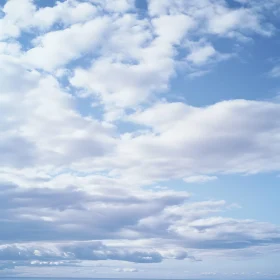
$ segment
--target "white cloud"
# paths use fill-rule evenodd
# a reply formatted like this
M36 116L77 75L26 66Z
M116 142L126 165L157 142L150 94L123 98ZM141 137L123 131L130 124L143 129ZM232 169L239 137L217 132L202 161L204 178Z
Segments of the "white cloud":
M2 9L4 15L0 20L1 31L0 32L0 38L5 39L19 37L23 31L29 32L40 31L47 31L56 23L62 24L66 26L79 22L83 22L92 18L97 15L97 9L95 6L85 2L81 2L73 0L65 1L66 2L57 1L53 7L45 7L37 8L33 0L8 0Z
M87 2L81 2L73 0L69 1L65 1L63 2L57 1L55 6L51 7L39 8L34 14L30 24L31 24L33 28L38 28L42 30L45 30L51 27L56 23L61 23L66 26L80 22L84 22L90 20L98 14L98 9L93 5Z
M0 42L0 54L9 55L17 57L18 56L21 54L21 45L19 43L15 42Z
M151 181L172 178L182 178L198 174L211 175L211 173L253 173L279 170L279 164L278 157L279 152L278 135L279 126L274 120L278 118L279 110L279 104L257 101L234 100L221 102L204 108L191 107L181 103L170 104L166 103L158 104L130 117L135 123L147 126L151 131L136 135L131 134L121 141L119 147L119 152L122 156L123 161L127 161L126 177L140 181L148 177Z
M114 1L113 5L107 1L98 1L82 2L73 0L62 2L58 1L53 7L38 8L32 1L21 1L23 6L20 12L16 12L12 5L17 5L17 0L12 0L4 6L3 10L6 14L2 19L2 24L11 24L15 29L18 37L22 29L34 35L34 46L23 53L23 61L32 67L52 71L63 68L70 62L88 55L87 64L92 60L91 67L77 66L71 81L72 85L83 89L89 94L100 99L105 106L105 119L112 120L123 115L122 108L134 107L149 100L154 94L168 90L170 80L176 73L176 67L178 63L176 56L182 49L182 41L186 39L192 43L194 34L201 34L202 38L212 33L222 36L238 37L243 36L244 30L263 33L260 26L261 19L256 9L242 8L234 10L221 1L210 2L205 0L186 2L177 0L167 2L154 0L149 1L149 9L152 15L157 13L158 17L146 18L140 18L135 10L133 1L124 0ZM192 65L201 66L209 62L222 60L230 56L219 53L210 43L203 45L199 45L188 50L187 59ZM190 74L192 77L207 73L210 69L192 69ZM55 31L46 32L56 23L58 23ZM40 30L39 36L33 31ZM156 9L162 12L152 12Z
M105 56L95 60L89 69L76 69L74 76L71 80L72 85L85 88L90 92L100 98L102 103L106 103L109 108L117 106L121 108L126 107L132 107L147 100L153 92L165 91L168 87L169 80L174 73L175 61L174 62L175 51L174 44L179 44L183 38L186 31L192 27L192 21L190 17L182 15L176 16L166 16L152 20L156 37L151 36L153 31L146 21L142 23L134 17L128 17L117 19L112 27L116 26L117 28L112 37L108 39L109 50L105 47ZM131 28L135 29L135 33L131 35L129 31ZM173 32L165 32L168 27ZM128 49L126 45L133 45Z
M113 126L80 116L74 109L74 101L71 95L61 89L57 81L52 76L45 76L34 70L30 71L20 64L20 60L2 56L2 66L5 70L1 78L1 97L2 101L0 106L4 116L0 122L2 136L0 145L2 162L6 165L15 167L24 166L33 166L37 164L47 165L69 163L74 159L83 158L89 156L98 156L114 147L114 140L113 136L114 130ZM13 83L16 78L18 83Z
M185 70L193 77L208 73L210 69L199 69L202 66L230 58L232 54L221 53L213 47L211 43L196 43L193 39L194 34L201 34L202 38L212 35L223 36L234 38L244 38L253 32L268 36L271 32L269 28L262 28L261 22L262 18L256 10L247 8L231 9L222 1L192 1L187 3L179 0L167 2L163 1L151 0L149 4L149 11L153 16L149 22L147 18L139 20L134 14L123 18L118 16L113 20L110 33L106 40L106 45L102 46L101 55L87 68L78 66L71 81L72 85L86 90L87 94L99 98L105 106L106 114L105 118L112 120L123 115L121 108L133 107L150 100L154 94L168 90L169 81L175 74L176 67L178 63L176 56L183 49L187 50ZM186 47L183 43L186 39L191 47ZM132 34L128 30L135 30ZM124 47L128 45L132 46L130 48ZM193 69L194 65L198 69Z
M27 51L23 59L28 64L36 68L41 68L45 70L51 71L66 64L72 60L81 57L82 54L86 52L92 52L102 43L105 30L107 29L110 22L107 17L101 17L89 21L83 24L77 23L66 29L50 32L38 38L34 41L35 47Z
M189 41L185 43L185 47L188 51L188 55L186 57L188 76L191 78L196 78L205 75L210 72L212 67L219 62L228 60L236 55L229 53L221 53L215 49L211 43L203 39L195 42Z
M202 64L206 62L211 58L216 55L216 50L211 45L207 45L200 48L196 49L195 49L187 56L187 60L195 64Z
M9 2L8 0L2 10L5 14L5 16L4 17L0 19L0 39L6 39L10 37L17 37L21 34L21 29L28 27L28 23L33 14L35 10L35 6L33 4L31 0L10 0Z
M215 176L208 176L202 175L198 175L196 176L190 176L183 179L186 183L204 183L212 181L217 179L217 177Z
M269 29L265 31L260 23L260 19L257 14L247 9L242 9L230 11L223 8L220 13L209 19L209 28L208 26L210 32L222 35L233 34L229 32L240 29L245 31L248 30L259 32L265 35L270 35L271 31Z
M195 21L200 23L200 31L220 35L218 36L235 37L239 33L245 33L256 32L266 36L271 35L273 31L273 27L268 24L263 24L261 11L267 7L259 5L258 4L256 10L254 4L252 6L242 7L238 9L230 9L226 1L195 0L188 1L180 0L167 1L153 0L149 0L149 11L152 16L158 16L168 14L177 14L184 13L193 17ZM278 4L275 2L268 8L274 8Z
M114 127L88 118L83 118L72 111L72 100L65 92L63 93L51 79L43 79L39 84L35 81L34 89L27 94L23 104L16 102L8 103L2 102L2 109L6 115L1 124L6 134L2 139L5 160L4 168L9 161L10 167L20 166L31 167L39 163L41 167L42 178L48 178L51 174L47 166L54 168L61 164L74 172L81 172L88 176L89 180L98 180L106 184L128 185L143 185L173 178L193 178L199 174L212 177L222 173L252 173L272 171L277 171L279 167L278 154L278 124L279 104L267 102L238 100L223 102L203 108L191 107L181 103L159 103L152 107L129 116L127 120L147 127L146 131L133 134L125 134L121 136L114 136ZM36 184L36 178L33 183L28 177L30 171L20 172L10 169L3 169L2 179L9 176L18 182L24 184ZM45 93L51 88L53 96L50 102L45 100ZM20 143L26 145L25 149L12 149L13 144ZM101 176L93 177L97 170L106 172ZM17 118L13 117L15 111L22 114ZM28 79L32 79L32 73L28 72ZM66 182L76 179L69 177ZM59 172L65 172L61 166ZM61 182L67 178L61 176ZM257 121L260 116L263 122ZM42 89L38 93L38 85ZM25 90L24 83L20 85ZM32 86L27 82L26 87ZM10 91L15 89L6 87ZM50 108L47 104L53 104Z
M2 166L16 167L14 171L9 170L8 174L19 179L18 167L31 167L40 164L46 177L50 176L46 169L52 170L59 166L59 171L69 167L75 172L85 172L89 174L98 170L110 175L119 185L144 185L172 178L185 178L199 174L207 175L223 173L252 173L279 170L277 130L279 125L274 120L278 118L279 104L257 101L235 100L222 102L203 108L189 106L183 103L158 103L151 107L127 116L126 120L146 127L146 131L139 131L131 134L117 135L115 126L79 115L75 110L75 99L60 87L53 77L45 76L34 70L30 71L20 64L20 59L10 58L2 55L2 64L6 68L2 78L1 111L5 113L5 117L1 119L2 135L1 143L2 155ZM21 173L20 180L28 180ZM26 149L13 149L22 145ZM18 83L11 82L18 76ZM261 116L262 122L256 121Z

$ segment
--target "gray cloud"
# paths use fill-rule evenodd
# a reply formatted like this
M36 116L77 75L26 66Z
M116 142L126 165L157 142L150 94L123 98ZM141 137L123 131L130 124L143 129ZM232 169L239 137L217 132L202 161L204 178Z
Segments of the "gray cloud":
M33 261L88 260L118 260L139 263L153 263L160 262L164 259L183 259L200 260L188 254L188 250L227 250L252 248L258 246L276 245L280 243L280 230L276 225L249 220L240 220L213 216L223 210L226 205L225 201L209 201L193 203L189 201L189 194L161 190L156 192L139 190L134 190L127 194L119 193L113 187L111 193L109 189L96 188L94 193L85 192L74 188L58 189L24 189L10 186L2 187L0 197L1 207L0 222L1 231L0 260L5 261Z
M54 266L59 265L65 265L72 264L64 261L71 260L77 261L80 260L116 260L140 263L154 263L161 262L163 258L161 254L155 251L137 251L119 248L108 247L101 242L96 241L94 242L89 242L65 244L54 244L44 245L24 244L4 245L0 245L0 261L15 261L16 265L20 261L25 261L23 264L26 264L26 261L31 261L33 265L43 265L47 266L52 265Z
M37 240L81 240L107 238L122 238L121 230L134 226L140 219L161 212L165 207L182 203L190 196L186 193L167 192L165 193L150 193L150 198L145 198L144 193L133 192L129 195L123 196L122 191L118 195L115 188L99 190L98 188L97 193L90 194L74 188L68 188L60 190L50 189L29 189L25 190L18 188L8 186L0 195L1 206L0 223L2 230L0 234L0 240L28 241ZM17 234L20 230L21 234Z

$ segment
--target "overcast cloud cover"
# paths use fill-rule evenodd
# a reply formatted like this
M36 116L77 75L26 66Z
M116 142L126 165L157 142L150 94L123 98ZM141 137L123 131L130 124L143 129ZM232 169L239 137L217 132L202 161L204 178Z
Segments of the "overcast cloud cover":
M4 0L0 0L0 270L0 276L41 276L183 278L261 278L279 279L280 235L279 205L280 137L280 105L279 101L280 75L279 30L280 0Z

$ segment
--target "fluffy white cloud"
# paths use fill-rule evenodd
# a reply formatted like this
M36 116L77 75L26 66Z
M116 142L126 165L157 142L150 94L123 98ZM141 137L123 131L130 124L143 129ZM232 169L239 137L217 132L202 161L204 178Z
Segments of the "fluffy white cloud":
M279 170L279 162L278 127L279 104L268 102L239 100L222 102L202 108L188 106L182 103L159 103L152 107L128 116L126 120L146 127L145 131L119 136L115 135L114 128L107 124L79 116L71 109L72 99L67 93L63 92L52 83L52 79L43 80L39 82L40 92L36 83L35 88L28 92L23 104L16 102L8 103L2 102L2 111L6 110L6 118L2 119L1 124L3 129L2 146L3 168L0 176L5 181L8 177L21 185L36 185L37 181L29 179L37 173L46 180L55 174L61 174L55 179L63 185L72 181L81 186L90 182L99 183L108 185L115 184L122 186L151 184L155 182L172 178L183 178L188 181L194 179L201 180L214 177L210 174L239 173L253 173ZM4 166L16 167L20 166L31 167L38 163L42 166L35 172L26 171L20 172ZM63 176L61 172L67 174L64 168L86 175L82 181L72 176ZM48 89L52 90L52 99L43 99ZM47 166L59 167L59 172L50 171ZM27 72L29 76L28 81L39 74ZM12 148L20 144L25 146L25 150ZM100 174L93 174L99 170L106 173ZM207 177L196 177L198 173ZM16 111L19 118L13 117ZM43 186L49 186L46 181ZM31 86L29 81L26 87Z
M208 73L210 69L191 69L195 66L200 67L206 64L228 59L232 54L222 54L212 46L211 42L202 44L194 39L196 33L201 34L202 38L213 35L244 39L252 33L258 33L269 36L272 32L272 27L263 28L261 24L263 19L258 10L251 8L232 9L223 1L167 1L151 0L149 4L149 10L152 17L149 22L146 18L140 20L132 15L115 19L106 42L107 47L102 46L102 55L95 59L89 68L77 68L71 81L73 86L86 89L87 93L99 98L105 105L107 111L114 111L115 113L108 112L108 119L119 118L123 113L113 107L134 107L150 99L153 94L167 90L170 79L175 75L175 71L178 64L176 57L181 52L187 50L187 67L192 77ZM133 33L126 37L127 31L134 29ZM122 22L122 29L118 26ZM114 25L119 27L114 29ZM128 45L132 46L126 49Z
M35 47L27 51L23 59L28 64L36 68L40 68L51 71L66 64L70 61L78 58L85 52L89 51L93 52L98 45L102 44L103 34L110 23L109 19L105 16L100 18L94 19L83 24L78 23L66 29L50 32L38 38L34 41Z
M24 166L33 166L39 162L44 165L48 165L53 163L57 164L70 163L72 157L77 159L89 156L98 156L111 149L114 145L113 133L114 129L111 125L99 122L90 118L83 117L76 112L74 106L74 101L70 94L62 90L57 82L53 77L42 75L37 71L26 68L20 64L20 60L1 55L1 65L5 70L1 78L1 110L3 117L0 122L1 130L1 142L0 146L2 162L5 166L17 167ZM16 78L17 83L13 83Z
M107 42L107 46L103 47L105 53L103 57L95 60L89 69L77 69L71 81L73 86L85 88L90 92L97 96L110 108L115 106L120 107L132 107L147 100L153 92L165 91L168 87L168 83L175 70L175 64L174 57L176 53L174 45L180 43L184 36L187 30L191 28L193 23L190 17L183 15L178 15L174 16L165 16L155 19L151 22L153 29L148 24L145 20L141 22L134 16L128 16L116 20L112 26L117 28ZM135 32L131 35L129 30L135 29ZM152 32L156 32L156 36L152 37ZM127 49L127 45L133 46ZM165 31L170 28L170 32Z
M35 6L33 5L31 0L25 0L21 1L17 0L11 0L6 3L2 10L5 14L5 16L4 17L0 19L0 39L6 39L12 37L18 37L20 34L22 29L28 26L28 23L30 19L35 10Z
M137 163L132 166L128 163L126 176L136 176L139 181L139 173L142 178L146 176L154 180L165 178L182 177L190 176L194 173L206 174L215 173L252 173L278 170L280 164L277 158L279 154L278 135L279 127L277 122L279 111L279 104L266 102L239 100L221 102L202 108L191 107L181 103L166 103L158 104L143 111L132 115L128 118L135 123L143 125L152 130L138 135L129 135L120 143L119 151L123 158Z
M243 7L243 6L238 9L231 9L226 1L194 0L189 1L179 0L169 1L149 0L149 11L152 16L159 16L167 14L176 14L185 13L192 16L196 22L202 24L201 32L207 32L221 36L235 36L240 33L256 32L265 35L270 35L273 30L272 25L263 25L261 12L267 6L256 5L252 4L252 6ZM275 1L269 8L276 7L278 1Z
M80 22L80 23L91 19L97 15L98 11L97 7L87 2L81 2L72 0L70 1L65 1L63 2L57 1L55 6L51 7L40 8L33 14L33 18L31 20L31 24L33 28L40 28L41 30L45 30L51 27L56 23L60 23L66 26Z
M223 1L213 1L205 0L184 2L180 0L168 1L161 1L153 0L149 1L149 10L151 17L140 18L135 9L133 1L121 0L112 2L104 1L92 1L86 2L74 0L62 2L58 1L53 7L38 8L31 0L20 1L23 9L14 9L18 4L18 0L10 0L3 8L4 16L1 20L1 25L12 25L3 29L7 34L3 38L18 37L22 31L33 34L33 47L28 47L27 51L22 54L22 61L32 67L49 71L53 71L87 55L87 63L91 67L84 67L84 63L75 62L74 76L70 80L72 85L84 89L83 95L92 95L98 98L105 106L106 113L105 118L111 120L119 118L123 113L121 108L134 107L151 99L154 93L166 91L169 87L170 80L175 74L178 63L177 56L181 52L187 50L187 62L196 66L201 66L210 62L216 62L230 56L221 54L210 43L203 45L196 42L196 35L200 34L202 38L212 35L235 37L248 36L247 31L267 35L271 33L268 28L262 28L261 22L266 20L259 14L264 8L256 9L250 6L246 8L232 9ZM207 73L210 69L191 69L191 77ZM185 48L185 39L191 44L191 48ZM48 30L55 25L55 30ZM185 70L192 66L186 65Z
M200 173L210 177L212 173L252 173L279 170L278 124L275 120L279 117L279 104L269 102L238 100L221 102L204 108L192 107L182 103L158 103L151 107L126 116L126 121L146 127L146 131L120 135L112 124L81 116L75 109L75 99L67 91L62 89L54 78L29 69L22 65L19 58L1 55L2 66L5 70L1 76L1 110L4 116L1 120L1 147L2 167L31 167L39 164L44 170L48 165L51 169L59 167L61 173L64 167L74 171L90 173L99 170L110 172L108 182L113 182L119 185L143 185L170 178L186 178ZM5 170L5 177L9 175L24 178L28 172L20 173L15 170ZM45 171L45 177L51 176ZM18 84L12 81L17 78Z
M0 20L1 31L0 32L0 39L16 38L20 36L22 32L34 32L35 30L44 31L48 30L56 23L66 26L79 22L83 22L92 18L96 15L98 11L97 7L89 3L72 0L66 1L65 2L57 1L54 7L45 7L37 8L33 0L8 0L2 8L4 15Z

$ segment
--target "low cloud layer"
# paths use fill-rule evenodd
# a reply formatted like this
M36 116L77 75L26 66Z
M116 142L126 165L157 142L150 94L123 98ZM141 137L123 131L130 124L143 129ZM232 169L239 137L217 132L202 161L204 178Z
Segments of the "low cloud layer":
M83 260L119 260L138 263L155 263L160 262L164 259L183 259L188 258L195 260L195 256L189 255L187 250L217 250L244 249L253 247L280 243L280 229L272 224L259 222L252 220L241 220L218 216L221 211L227 207L226 201L215 201L191 202L186 192L132 190L131 193L122 194L116 189L109 189L97 188L90 194L76 189L38 189L24 190L17 188L10 187L3 190L1 194L1 229L0 238L2 242L0 249L0 260L5 261L30 261L49 262Z

